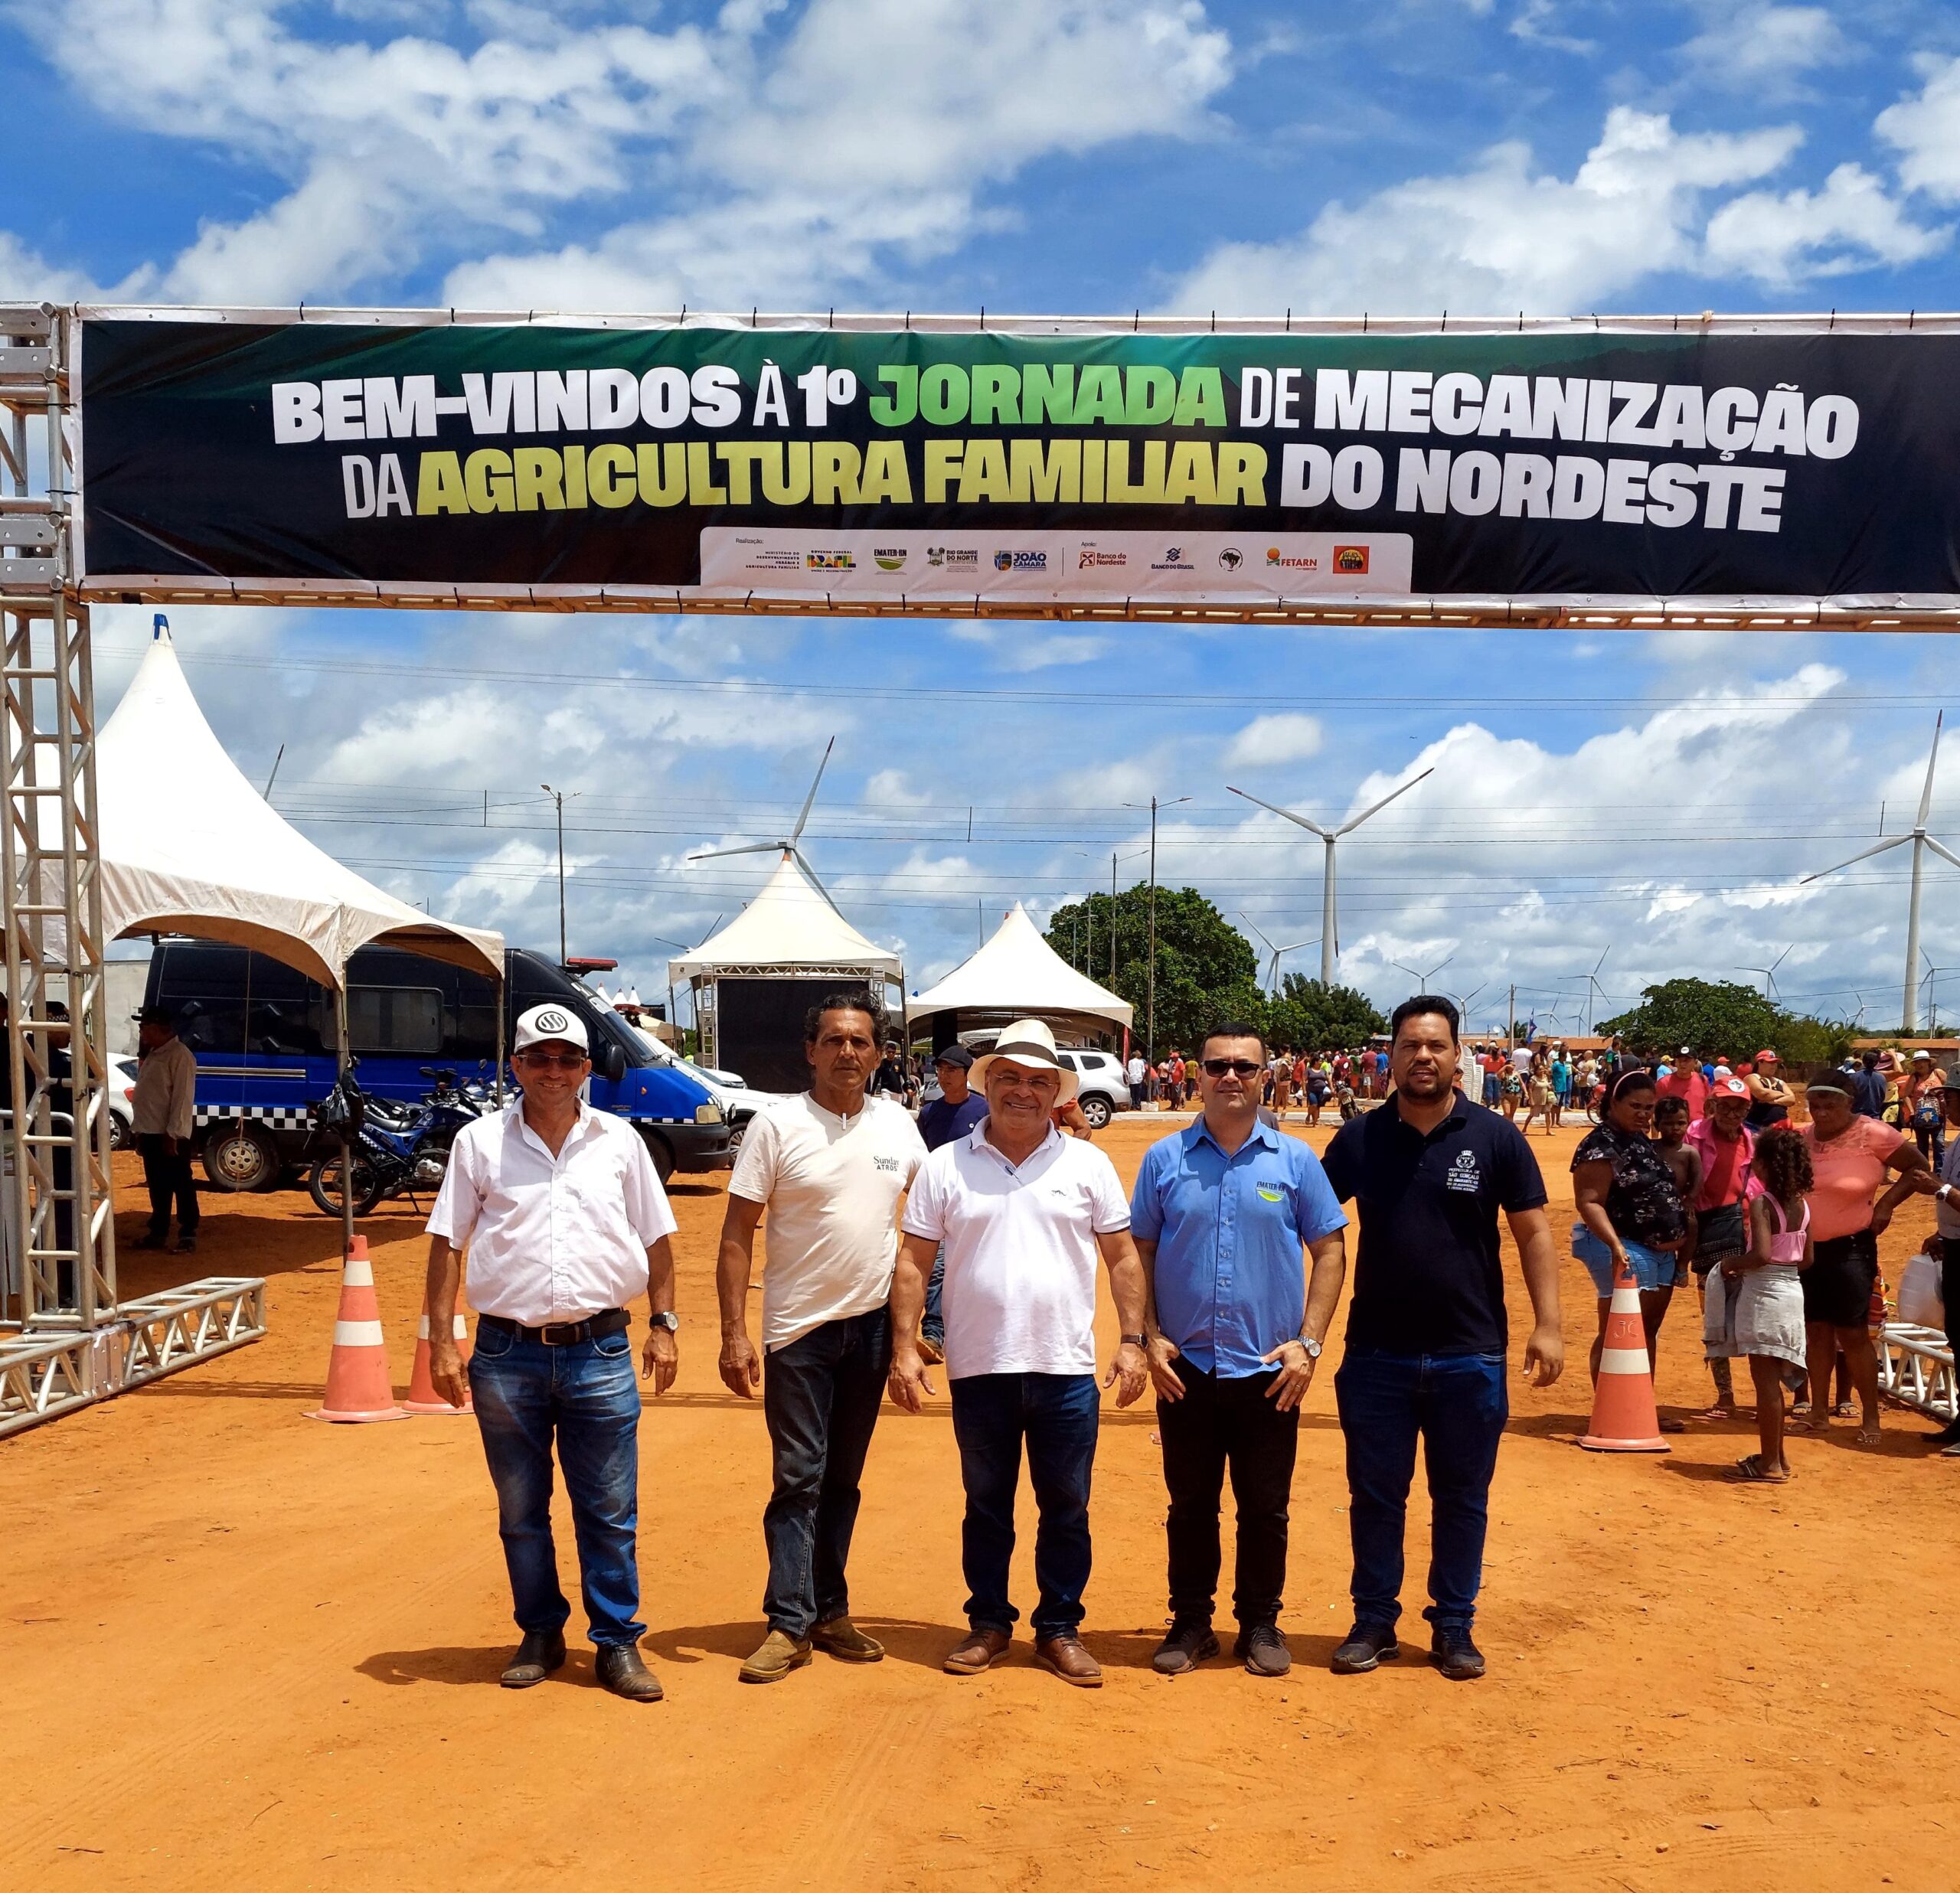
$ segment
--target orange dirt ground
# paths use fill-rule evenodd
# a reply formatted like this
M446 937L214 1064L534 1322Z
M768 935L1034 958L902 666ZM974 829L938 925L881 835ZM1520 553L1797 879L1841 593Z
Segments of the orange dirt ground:
M1328 1371L1309 1398L1296 1477L1287 1617L1296 1669L1274 1683L1222 1662L1174 1683L1147 1667L1164 1620L1163 1496L1148 1407L1104 1415L1086 1639L1109 1671L1100 1694L1073 1691L1017 1657L984 1679L956 1681L937 1667L961 1625L959 1475L944 1398L918 1419L887 1408L874 1444L853 1562L854 1608L891 1653L871 1669L818 1661L774 1688L740 1686L737 1664L758 1638L768 1455L761 1415L720 1388L711 1275L723 1181L678 1180L681 1369L676 1389L644 1415L640 1551L648 1656L668 1689L664 1705L629 1706L597 1689L583 1641L559 1677L523 1695L495 1686L512 1633L488 1483L469 1420L334 1428L300 1418L319 1394L336 1302L338 1231L299 1194L211 1198L195 1258L127 1258L126 1293L207 1272L266 1275L271 1337L220 1363L0 1444L0 1595L5 1595L0 1886L55 1888L401 1888L656 1883L691 1889L1298 1886L1480 1888L1949 1888L1960 1885L1960 1641L1954 1635L1957 1467L1926 1454L1918 1416L1890 1408L1882 1449L1798 1439L1790 1487L1742 1490L1722 1476L1751 1441L1746 1425L1695 1425L1665 1458L1580 1453L1594 1299L1576 1264L1565 1271L1567 1376L1544 1394L1521 1385L1495 1483L1481 1635L1491 1673L1481 1686L1452 1686L1417 1660L1353 1679L1325 1667L1348 1617L1345 1493ZM398 1387L407 1381L425 1244L407 1207L368 1223ZM1677 1412L1707 1404L1691 1297L1663 1332L1660 1394ZM1420 1641L1427 1521L1412 1516L1404 1627ZM1127 1180L1161 1120L1122 1118L1102 1139ZM1890 1276L1928 1224L1916 1199L1883 1245ZM1540 1144L1563 1229L1570 1131ZM560 1520L560 1565L576 1597L569 1526ZM126 1233L139 1190L120 1162ZM1514 1278L1514 1361L1525 1304ZM1024 1535L1016 1599L1031 1601Z

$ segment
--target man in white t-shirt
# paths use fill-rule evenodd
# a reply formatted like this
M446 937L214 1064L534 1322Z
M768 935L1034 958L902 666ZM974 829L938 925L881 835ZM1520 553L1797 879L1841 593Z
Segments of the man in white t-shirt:
M1534 1060L1534 1053L1531 1045L1527 1043L1517 1044L1509 1054L1513 1069L1521 1079L1529 1079Z
M1125 1066L1125 1079L1130 1090L1132 1108L1141 1110L1145 1102L1149 1066L1140 1052L1133 1051Z
M860 1500L859 1482L890 1364L889 1304L897 1243L897 1208L926 1154L911 1116L897 1103L864 1094L876 1069L884 1022L862 994L828 997L808 1016L805 1051L813 1074L809 1092L767 1107L751 1120L730 1184L717 1274L723 1333L719 1371L732 1392L751 1399L760 1381L773 1457L773 1490L763 1520L769 1557L766 1639L740 1672L747 1682L773 1682L810 1662L813 1646L845 1662L878 1661L883 1647L855 1628L849 1616L845 1565ZM746 1310L755 1231L767 1212L763 1316L764 1361L759 1360L748 1333Z
M971 1075L989 1107L985 1120L926 1159L908 1197L892 1304L891 1392L896 1402L914 1414L932 1389L916 1342L927 1276L943 1244L944 1355L967 1505L962 1538L970 1633L944 1661L949 1674L978 1675L1005 1654L1017 1614L1008 1595L1023 1444L1039 1513L1034 1564L1040 1598L1031 1618L1037 1663L1079 1687L1099 1687L1102 1671L1077 1637L1092 1557L1087 1509L1099 1417L1093 1332L1097 1253L1106 1265L1121 1330L1119 1349L1102 1385L1119 1385L1118 1405L1132 1405L1148 1384L1144 1343L1145 1280L1129 1229L1129 1207L1110 1160L1089 1142L1060 1134L1051 1115L1074 1096L1076 1075L1062 1068L1049 1027L1037 1020L1012 1023Z

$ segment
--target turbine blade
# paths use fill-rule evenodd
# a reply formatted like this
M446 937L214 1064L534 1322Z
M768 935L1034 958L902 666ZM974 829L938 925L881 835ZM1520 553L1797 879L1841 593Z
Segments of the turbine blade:
M686 857L689 862L759 853L782 851L786 844L780 841L769 841L708 851Z
M1432 766L1403 784L1370 807L1354 817L1334 832L1343 836L1357 827L1382 808L1434 772Z
M1242 912L1240 916L1261 941L1270 950L1274 945L1270 940L1250 918Z
M1325 840L1331 838L1333 832L1311 819L1290 811L1265 801L1228 785L1228 792L1233 793L1314 833Z
M834 735L828 743L811 788L792 829L789 845L793 849L800 839L836 739Z
M1936 729L1916 826L1923 831L1929 815L1943 715L1943 710L1936 715Z
M1913 834L1907 834L1883 840L1828 869L1802 877L1798 885L1808 884L1860 861L1873 857L1913 840Z
M1942 844L1930 836L1923 837L1926 846L1951 865L1960 868L1960 855L1957 855Z
M841 910L817 875L814 869L800 850L792 847L789 850L811 882L815 885L826 902L842 918Z

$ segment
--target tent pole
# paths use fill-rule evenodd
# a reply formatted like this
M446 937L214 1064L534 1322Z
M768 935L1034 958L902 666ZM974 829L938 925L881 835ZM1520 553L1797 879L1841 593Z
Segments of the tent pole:
M496 1062L493 1088L495 1104L500 1111L505 1107L505 1074L506 1062L508 988L508 961L505 975L497 984L497 1037Z
M341 1137L341 1157L343 1263L351 1256L354 1237L352 1172L353 1154L351 1141L344 1130ZM338 1045L338 1076L344 1084L349 1071L349 1031L345 968L343 964L341 980L335 990Z

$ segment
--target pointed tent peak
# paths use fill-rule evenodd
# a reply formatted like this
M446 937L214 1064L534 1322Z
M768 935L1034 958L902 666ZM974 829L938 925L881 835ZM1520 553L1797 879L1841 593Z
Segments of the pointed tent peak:
M1132 1023L1133 1009L1120 997L1067 964L1037 929L1022 902L1017 901L990 938L979 949L927 991L912 997L906 1007L910 1021L943 1010L1005 1014L1010 1017L1057 1016L1095 1018L1125 1027Z
M178 932L263 951L328 985L339 985L347 958L360 946L380 941L502 977L502 936L437 920L363 879L309 840L275 811L240 771L212 730L186 680L165 623L162 623L116 708L100 729L96 751L106 936L145 932Z
M899 957L873 944L844 917L798 854L786 852L763 887L733 919L690 953L669 961L668 978L675 982L750 969L792 974L800 970L866 976L878 972L896 980L903 975Z

